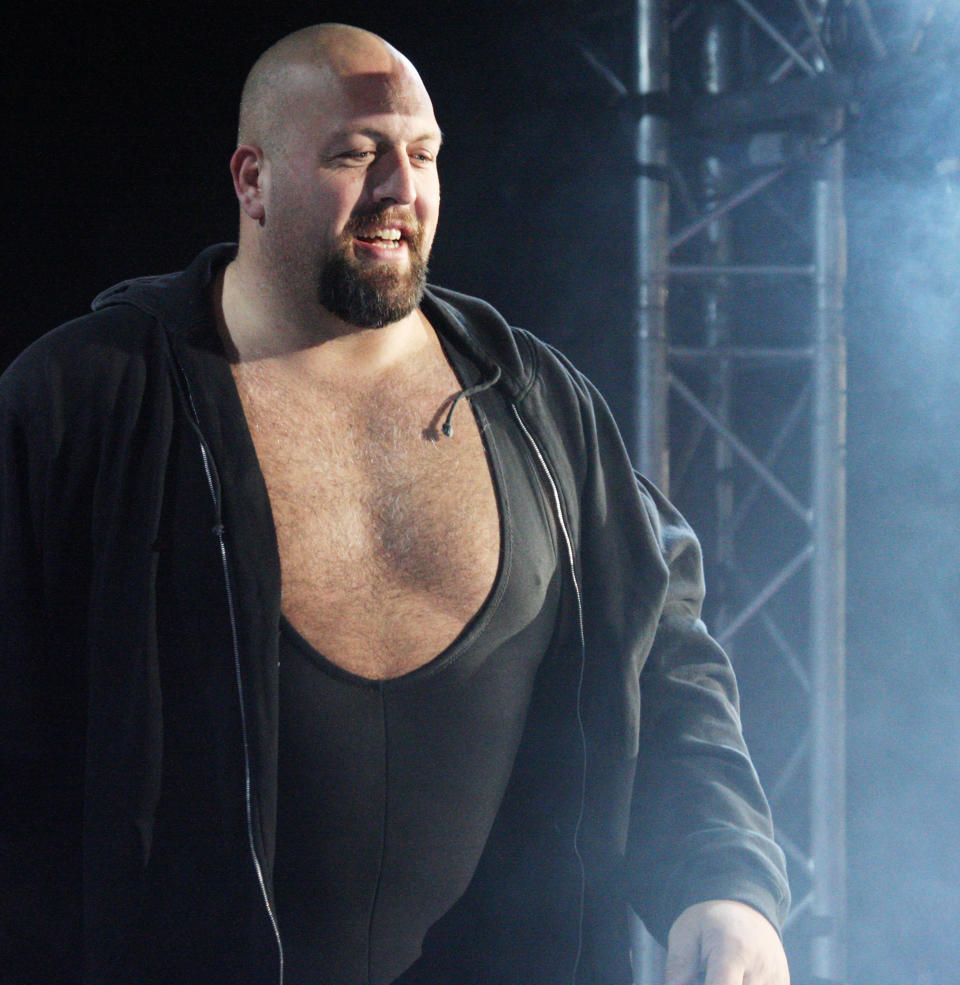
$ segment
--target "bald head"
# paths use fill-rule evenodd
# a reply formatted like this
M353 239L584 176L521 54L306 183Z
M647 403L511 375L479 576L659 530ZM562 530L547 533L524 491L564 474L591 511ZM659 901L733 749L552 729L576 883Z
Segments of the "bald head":
M346 25L328 24L306 28L280 40L261 56L250 71L243 91L238 144L229 162L240 209L239 246L232 284L247 284L258 305L293 322L337 323L361 327L407 321L419 303L439 213L440 192L437 159L442 139L425 86L409 60L377 35Z
M299 94L306 88L331 92L351 85L351 81L378 76L385 80L402 79L409 85L411 81L430 102L419 76L409 59L379 36L362 29L342 24L321 24L305 28L286 36L265 51L256 62L247 76L241 98L238 137L239 144L253 144L269 150L278 148L289 124L295 120Z

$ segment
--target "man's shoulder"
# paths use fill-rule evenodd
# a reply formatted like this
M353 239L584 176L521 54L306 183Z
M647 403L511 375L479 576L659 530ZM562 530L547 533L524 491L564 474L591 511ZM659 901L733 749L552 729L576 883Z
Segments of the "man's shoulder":
M69 446L71 456L79 455L84 462L100 446L104 427L117 432L135 427L146 405L156 411L166 406L169 381L164 352L163 330L145 312L119 307L90 313L53 329L26 349L0 378L0 424L6 439L11 436L31 447L39 458L56 448Z
M8 401L11 394L30 394L46 384L68 389L93 387L155 361L162 354L166 330L197 334L205 330L209 317L206 288L217 265L227 261L233 254L233 244L219 244L202 251L185 270L169 274L132 278L103 291L93 302L93 310L51 330L28 346L13 362L0 379L0 392Z
M151 318L144 313L132 308L115 307L89 313L64 323L38 338L16 357L0 379L0 391L6 395L32 389L51 379L100 380L122 363L141 357L147 346L153 327Z

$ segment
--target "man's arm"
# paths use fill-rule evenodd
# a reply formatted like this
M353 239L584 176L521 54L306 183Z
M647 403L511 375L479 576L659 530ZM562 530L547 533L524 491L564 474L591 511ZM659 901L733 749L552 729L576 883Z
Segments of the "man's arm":
M608 654L626 675L623 715L630 720L639 696L639 743L625 862L629 900L654 936L665 944L674 923L673 951L678 975L688 974L681 957L696 949L699 959L715 953L715 921L729 929L729 947L742 937L752 940L775 938L790 904L783 853L775 843L769 809L742 737L735 677L729 661L700 619L704 588L699 542L682 517L656 488L634 473L612 415L596 389L562 355L535 344L546 397L566 439L563 451L555 450L555 460L573 464L570 476L580 498L582 584L587 645L597 654ZM778 941L772 952L762 945L756 962L776 965L783 958ZM635 663L645 656L636 696ZM577 400L577 416L567 416L571 395ZM748 985L783 985L776 977Z
M643 483L655 513L653 519L669 571L669 587L654 643L641 677L642 728L631 830L631 862L641 883L635 901L639 913L655 936L668 939L668 985L688 985L703 970L708 985L784 985L788 979L785 960L777 931L790 905L783 856L775 843L768 806L742 737L736 681L728 659L700 621L703 584L700 551L695 537L673 507L655 490Z
M68 641L60 637L57 620L46 610L52 570L66 570L74 583L80 580L78 571L71 571L66 547L61 545L62 556L42 562L43 499L55 491L46 488L43 455L32 447L31 436L44 432L46 421L42 406L26 407L12 398L9 375L0 386L0 872L0 964L11 981L49 982L79 980L81 803L83 725L78 719L79 665ZM70 599L60 598L60 612L73 614Z

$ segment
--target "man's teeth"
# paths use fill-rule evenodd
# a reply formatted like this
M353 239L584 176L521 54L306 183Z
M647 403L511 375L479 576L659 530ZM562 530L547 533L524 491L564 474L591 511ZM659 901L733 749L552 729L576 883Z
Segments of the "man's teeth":
M390 243L398 245L402 237L400 229L387 229L377 230L369 234L365 235L361 238L369 240L374 240L378 239Z

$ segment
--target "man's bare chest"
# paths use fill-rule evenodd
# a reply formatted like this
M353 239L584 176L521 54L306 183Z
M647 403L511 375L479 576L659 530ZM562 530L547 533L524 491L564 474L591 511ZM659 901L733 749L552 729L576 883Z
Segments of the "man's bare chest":
M446 365L408 384L363 391L347 386L300 387L260 369L238 366L234 374L270 499L280 554L284 614L317 650L343 668L368 677L392 677L423 665L450 644L481 607L495 580L500 550L500 527L495 491L481 435L468 406L459 408L453 438L439 435L439 417L459 385Z

